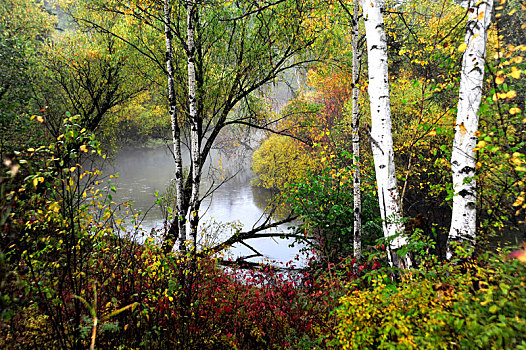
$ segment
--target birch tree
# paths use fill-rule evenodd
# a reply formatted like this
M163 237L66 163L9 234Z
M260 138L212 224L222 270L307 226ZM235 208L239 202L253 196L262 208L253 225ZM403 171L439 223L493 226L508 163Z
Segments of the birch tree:
M359 45L359 0L354 0L354 5L352 21L352 36L351 40L352 50L352 135L353 161L353 192L354 208L353 212L354 218L354 236L353 249L355 258L360 260L361 254L361 236L362 232L361 215L361 187L360 164L359 158L360 156L360 139L359 128L360 124L359 95L359 90L358 86L359 78L361 54L361 49Z
M193 243L193 249L196 250L197 233L199 221L199 209L200 205L199 196L199 191L201 172L201 151L202 129L202 120L198 117L196 91L196 65L195 25L194 20L198 13L197 8L198 4L193 3L189 1L186 5L187 17L187 58L188 80L188 99L191 143L190 147L191 159L191 174L192 178L189 216L190 230L190 238Z
M171 18L172 13L170 1L164 0L164 13L166 53L166 71L168 91L169 110L172 134L172 140L175 168L175 175L174 179L176 192L175 215L174 221L169 230L168 237L168 244L165 245L166 250L171 250L174 244L173 239L178 236L180 250L185 250L186 235L183 205L183 173L180 131L179 120L177 110L177 100L175 86L175 76L173 50L173 36Z
M114 35L146 59L145 64L168 84L168 97L176 162L176 209L163 245L164 251L170 251L178 241L180 249L184 249L182 242L192 239L194 247L200 219L199 211L202 200L213 193L222 183L214 183L208 188L200 188L202 175L205 164L222 133L227 132L229 128L248 127L270 130L273 122L254 112L250 105L264 86L273 82L288 69L295 69L315 60L313 56L301 56L315 41L318 28L312 24L313 5L308 1L277 0L263 4L249 0L230 3L221 1L191 2L180 0L127 1L121 0L87 0L82 3L86 11L77 15L77 20L91 26L96 30ZM289 217L274 223L269 215L245 232L239 232L209 250L216 251L247 239L263 237L257 233L291 220ZM111 13L116 19L121 18L122 24L120 31L112 31L90 15L94 12ZM182 147L187 147L191 155L186 168L180 155ZM164 39L163 51L159 51L160 44L154 41L159 36L161 31ZM265 233L265 237L282 235L279 233ZM187 177L182 174L185 167L188 171Z
M368 90L370 103L371 121L370 139L374 159L379 203L384 235L390 242L388 249L390 264L405 268L411 266L411 261L408 255L399 260L394 252L406 244L406 238L401 235L404 231L399 194L395 170L391 118L388 71L387 48L386 35L384 29L382 10L384 5L382 0L362 0L362 6L365 28L368 58L368 71L369 83Z
M451 242L465 242L472 246L476 238L476 204L477 198L475 174L476 162L474 149L477 141L476 133L478 129L479 118L478 113L481 101L482 95L487 37L487 31L491 22L491 17L493 1L469 1L469 13L464 42L459 49L465 50L463 55L457 116L451 161L454 194L452 219L448 241L447 257L452 258Z

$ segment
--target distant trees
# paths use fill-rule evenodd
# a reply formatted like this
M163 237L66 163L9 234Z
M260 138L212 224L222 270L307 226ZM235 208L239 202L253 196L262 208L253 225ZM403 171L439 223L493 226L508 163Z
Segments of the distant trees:
M0 142L0 160L5 151L20 140L16 133L30 128L26 119L21 116L30 110L32 98L33 85L38 76L36 72L39 64L40 56L39 52L42 47L45 38L49 35L53 24L52 19L40 5L30 0L5 0L0 3Z
M69 112L80 117L78 122L89 131L96 131L109 111L113 108L128 101L143 89L144 84L136 81L130 71L129 62L124 51L119 50L117 39L106 33L87 33L81 31L64 33L54 38L44 50L43 65L43 75L40 79L37 100L41 108L45 108L46 125L55 137L62 133L60 129L65 112Z

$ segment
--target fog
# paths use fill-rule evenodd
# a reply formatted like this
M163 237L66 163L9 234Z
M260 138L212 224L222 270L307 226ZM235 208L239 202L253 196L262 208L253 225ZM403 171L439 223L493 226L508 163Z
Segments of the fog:
M215 150L206 164L200 191L204 194L222 182L222 178L228 179L203 201L201 208L201 232L207 232L209 241L216 244L230 235L234 229L241 225L248 230L261 219L267 204L272 194L267 190L251 185L250 181L254 176L250 169L250 158L230 160ZM104 167L105 175L119 173L118 178L110 179L117 192L111 195L116 203L131 202L135 211L140 213L142 232L148 234L152 229L162 231L164 218L161 208L155 204L155 192L164 193L174 175L175 168L172 155L166 145L151 149L124 150L117 153L111 162ZM252 259L252 261L270 260L284 263L293 259L298 255L301 246L289 247L290 240L265 238L251 240L247 242L264 255L264 259ZM241 245L236 245L228 251L232 258L254 254L249 249ZM269 232L285 232L289 231L287 226L282 226ZM133 226L129 218L126 222L130 230ZM188 159L188 153L183 156Z

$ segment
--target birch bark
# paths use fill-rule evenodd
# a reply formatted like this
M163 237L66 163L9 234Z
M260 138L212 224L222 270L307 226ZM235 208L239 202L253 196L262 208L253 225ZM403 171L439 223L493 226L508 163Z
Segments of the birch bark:
M388 247L388 251L391 264L405 269L411 265L411 259L407 256L399 260L394 252L406 244L406 238L401 235L395 236L404 232L398 187L395 170L391 120L386 36L383 26L383 17L382 13L383 1L379 0L362 0L362 7L365 25L368 59L369 94L371 114L371 128L370 135L374 161L378 191L378 195L384 235L387 239L392 239Z
M470 1L469 13L464 44L466 48L463 56L457 115L451 161L454 194L452 219L448 241L447 259L451 258L453 254L451 247L451 243L456 241L463 242L473 245L476 238L476 202L477 198L475 174L476 162L474 149L476 145L479 119L478 115L482 94L487 36L487 30L491 22L491 17L493 2L489 1Z
M178 120L176 98L174 77L173 54L173 48L172 43L173 35L171 25L171 6L169 0L164 0L164 13L166 52L166 60L169 106L169 110L171 122L173 149L175 161L175 182L176 192L175 215L168 232L168 239L163 248L168 251L172 249L175 240L179 239L179 249L184 251L186 238L185 221L184 219L186 215L183 210L183 172L180 133L180 129Z
M353 175L354 225L354 240L353 244L354 256L357 260L361 258L361 237L362 233L361 216L361 187L360 164L359 160L360 152L359 117L359 90L358 86L361 56L361 51L359 47L359 22L360 0L354 0L354 5L352 21L352 36L351 40L352 46L352 79L353 83L352 90L352 136L353 158Z
M199 115L197 109L196 84L196 72L195 59L196 55L195 38L195 19L197 14L198 8L196 4L188 1L186 5L187 15L187 55L188 77L188 95L191 145L191 166L192 186L191 191L189 217L188 221L190 225L190 237L195 252L196 247L199 218L199 209L200 205L199 196L199 190L201 170L201 140Z

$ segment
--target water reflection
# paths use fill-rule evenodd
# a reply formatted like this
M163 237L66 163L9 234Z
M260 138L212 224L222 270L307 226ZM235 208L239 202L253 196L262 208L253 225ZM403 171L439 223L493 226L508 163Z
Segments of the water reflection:
M220 226L219 223L235 223L236 227L242 224L246 231L263 219L263 215L272 195L269 191L257 187L251 186L250 181L253 177L248 165L238 161L230 165L219 153L214 153L206 169L202 184L201 193L206 193L209 189L214 188L221 182L221 177L228 178L232 175L223 169L237 169L234 177L220 186L204 200L201 206L201 214L203 218L202 228L209 232L214 230L219 231L219 237L213 238L216 242L226 238L233 229L229 226ZM162 229L164 217L159 206L153 206L155 199L155 192L163 193L169 185L174 173L174 166L173 157L166 146L153 149L144 149L119 152L109 166L104 169L105 174L114 173L119 173L119 177L111 180L117 191L113 196L113 200L118 203L132 201L134 209L145 214L141 224L143 229L149 233L152 229ZM284 262L291 260L298 254L300 247L289 248L289 240L265 238L248 241L251 245L268 259ZM240 245L232 248L231 253L234 257L253 254L248 248ZM270 232L282 232L287 231L287 227L280 227Z

